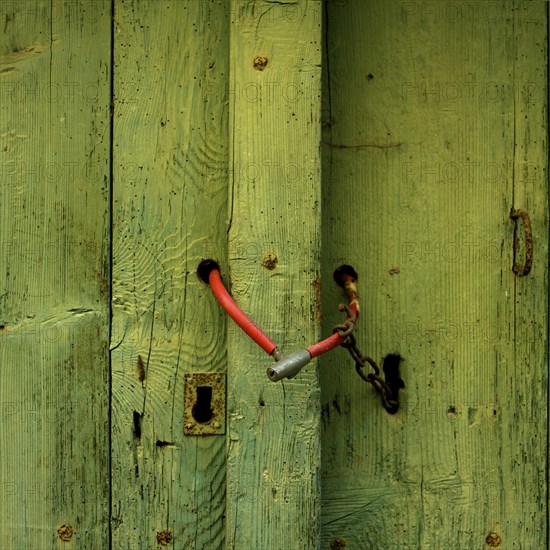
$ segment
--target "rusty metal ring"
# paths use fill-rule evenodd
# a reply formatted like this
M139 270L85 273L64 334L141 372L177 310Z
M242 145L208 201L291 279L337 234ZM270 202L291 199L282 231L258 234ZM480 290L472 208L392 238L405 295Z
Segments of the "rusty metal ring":
M521 209L511 210L510 217L514 221L521 218L524 230L525 250L525 261L523 265L519 264L516 259L519 251L519 240L517 234L517 224L514 228L513 249L513 272L519 277L528 275L531 269L533 260L533 243L531 222L528 213Z

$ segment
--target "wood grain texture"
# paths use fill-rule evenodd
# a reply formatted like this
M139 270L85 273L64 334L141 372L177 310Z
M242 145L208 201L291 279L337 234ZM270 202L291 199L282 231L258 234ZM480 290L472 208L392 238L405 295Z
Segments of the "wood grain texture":
M321 4L317 2L233 1L231 5L231 54L230 95L231 184L230 197L229 266L223 273L238 304L288 353L315 342L319 335L315 284L318 279L320 243L320 122ZM316 548L318 544L319 510L319 389L315 364L306 368L294 380L271 383L265 373L273 361L231 323L228 327L228 426L227 547L238 549Z
M109 371L109 186L110 70L110 3L102 1L7 2L0 5L3 32L0 36L0 473L0 547L4 549L103 548L108 547L109 473L108 387Z
M225 436L183 436L185 372L226 371L225 321L209 289L197 279L195 269L202 258L214 257L224 263L226 256L226 229L228 142L227 137L228 11L224 2L156 1L147 2L123 1L115 3L114 165L113 292L113 546L117 548L155 548L160 540L175 548L221 548L224 540L225 472Z
M502 548L544 548L547 531L546 503L548 370L548 275L547 6L540 2L501 2L497 10L488 3L448 2L328 2L326 29L326 78L323 227L323 282L340 263L351 263L358 272L363 315L357 330L359 348L378 360L394 351L406 358L402 370L406 386L399 414L388 416L371 388L358 378L344 349L322 359L320 368L323 406L322 547L327 548L339 536L351 548L481 548L500 538ZM511 207L527 209L533 222L535 245L533 272L523 279L512 274L513 224L508 217ZM337 287L322 285L324 331L338 321L338 312L330 306L340 299Z

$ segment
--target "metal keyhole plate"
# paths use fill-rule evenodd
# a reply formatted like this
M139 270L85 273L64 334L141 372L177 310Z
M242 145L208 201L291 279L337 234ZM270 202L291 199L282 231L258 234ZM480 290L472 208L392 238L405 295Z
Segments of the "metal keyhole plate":
M185 386L184 393L184 435L210 435L225 434L226 400L226 373L187 373L184 377Z

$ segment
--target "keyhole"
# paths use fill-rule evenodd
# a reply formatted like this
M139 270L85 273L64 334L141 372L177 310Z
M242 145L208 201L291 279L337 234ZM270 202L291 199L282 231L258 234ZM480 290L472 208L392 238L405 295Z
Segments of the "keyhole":
M212 393L212 386L197 386L196 391L197 397L196 402L192 409L192 414L197 423L203 424L209 422L212 418L214 413L211 407Z

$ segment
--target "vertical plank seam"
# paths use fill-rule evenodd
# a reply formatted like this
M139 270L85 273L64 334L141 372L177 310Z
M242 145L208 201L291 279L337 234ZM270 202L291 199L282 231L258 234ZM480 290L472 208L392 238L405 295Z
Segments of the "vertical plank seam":
M115 24L115 0L111 0L110 7L111 16L110 21L110 65L109 69L110 87L110 118L109 141L109 175L108 190L109 196L108 200L109 210L109 241L108 245L109 253L109 274L108 335L109 346L108 351L108 468L108 550L112 550L113 538L112 528L113 506L113 462L112 458L113 452L112 436L113 424L113 388L112 365L112 352L111 347L113 322L113 267L114 251L113 247L114 221L114 72Z
M230 142L229 155L230 153L229 166L229 182L227 214L226 247L229 248L229 237L233 220L235 192L235 140L231 138L235 127L236 106L235 103L235 96L230 101L228 106L229 114L227 138ZM228 50L229 60L228 66L229 72L227 80L228 92L232 83L233 65L232 67L233 59L232 54L233 46L231 27L233 23L232 18L232 8L230 8L230 17L228 23L230 28L229 35L229 46ZM229 289L231 284L228 272ZM229 270L229 258L227 258L227 264Z
M51 89L52 83L52 75L53 53L53 0L50 0L50 37L49 60L49 84ZM51 114L51 108L50 111Z
M328 32L329 28L329 13L328 0L324 0L324 40L325 56L326 60L325 63L327 79L327 98L329 117L329 129L330 127L330 123L332 112L331 93L330 70L330 61L329 40Z
M331 90L330 67L329 35L329 7L328 0L324 0L323 6L324 10L324 40L326 80L328 112L328 121L325 122L329 137L328 142L332 144L332 105ZM333 159L333 151L331 147L328 148L328 184L324 184L330 187ZM323 197L322 186L325 179L322 174L323 170L323 165L322 152L321 155L321 189L320 198L322 206ZM321 230L321 245L320 264L322 261L324 240L322 237L322 227ZM322 135L323 128L321 128L321 142L323 142ZM321 75L321 79L323 79L323 75Z
M546 359L547 375L546 410L547 416L546 437L547 441L546 450L546 520L546 547L550 548L550 487L549 489L550 480L550 378L548 370L548 359L550 356L550 324L549 320L550 308L550 297L548 275L550 272L550 255L547 251L547 278L546 284L547 300L546 331ZM546 44L547 48L546 71L547 94L546 115L546 142L547 156L546 173L547 199L550 204L550 166L548 160L548 154L550 151L550 87L549 83L550 73L550 4L546 2ZM547 250L550 238L547 234Z

